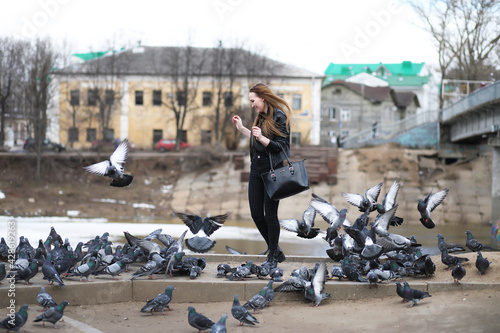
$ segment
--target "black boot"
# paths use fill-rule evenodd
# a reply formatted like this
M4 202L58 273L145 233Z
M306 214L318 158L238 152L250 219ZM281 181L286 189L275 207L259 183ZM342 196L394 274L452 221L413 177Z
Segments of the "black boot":
M279 263L280 263L286 260L286 257L283 252L281 248L278 245L278 254L277 259Z
M279 251L277 250L274 251L270 251L269 250L266 261L261 265L266 265L271 269L276 268L278 264L278 259Z

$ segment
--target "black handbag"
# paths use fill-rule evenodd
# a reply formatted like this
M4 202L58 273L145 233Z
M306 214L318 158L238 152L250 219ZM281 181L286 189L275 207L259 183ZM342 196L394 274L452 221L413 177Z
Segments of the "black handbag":
M264 183L267 193L271 199L276 201L282 199L295 195L309 189L309 182L307 172L304 164L304 160L292 163L282 146L280 146L288 162L288 165L275 169L273 168L271 156L269 152L269 159L271 167L270 171L262 174L261 177Z

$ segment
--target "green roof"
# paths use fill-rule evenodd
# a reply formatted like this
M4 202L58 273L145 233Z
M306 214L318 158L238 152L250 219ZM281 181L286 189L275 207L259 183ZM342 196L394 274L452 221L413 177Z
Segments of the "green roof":
M349 77L360 73L365 72L388 82L390 86L422 86L428 82L430 75L420 75L425 63L414 63L410 61L404 61L401 63L386 64L382 63L372 64L338 64L330 63L325 72L326 78L323 84L326 84L335 80L344 80Z
M103 56L109 52L110 51L102 51L98 52L81 53L77 53L73 54L74 56L79 58L85 61L91 60L99 57Z

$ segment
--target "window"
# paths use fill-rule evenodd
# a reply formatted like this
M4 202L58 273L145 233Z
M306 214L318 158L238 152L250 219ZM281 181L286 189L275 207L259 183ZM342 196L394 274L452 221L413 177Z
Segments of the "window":
M78 128L73 127L68 129L68 141L71 142L77 142L78 140L79 133Z
M302 109L301 102L301 94L293 94L293 96L292 109L296 110L300 110Z
M233 106L233 92L231 91L227 92L225 92L223 96L224 100L224 106L227 108L229 108Z
M204 91L203 94L203 98L202 105L205 106L211 106L212 102L212 93L209 91Z
M178 91L176 92L176 96L177 104L180 106L186 106L187 102L187 95L185 91Z
M109 89L105 91L105 104L108 105L112 105L114 102L115 97L114 96L115 92L112 90Z
M323 111L322 114L323 117L327 117L331 120L337 120L336 112L336 108L332 107L326 107L321 111Z
M161 106L162 102L162 99L161 90L153 90L153 106Z
M211 144L212 140L212 132L208 130L209 131L203 130L201 132L201 144Z
M86 142L89 142L96 141L96 133L97 133L95 128L87 128Z
M78 106L80 103L80 91L78 90L71 90L70 93L70 105L73 106Z
M135 105L143 105L143 91L135 91Z
M114 139L114 129L106 128L104 131L104 141L107 142L112 142Z
M182 133L181 131L180 136L181 142L186 142L186 143L188 142L187 137L187 132L186 130L182 130Z
M331 137L336 137L336 134L334 130L329 130L328 132L328 136Z
M337 88L333 90L332 93L334 95L340 95L342 91L340 88Z
M96 106L97 104L97 89L89 89L87 93L87 104L90 106Z
M293 132L291 135L291 144L294 145L299 146L300 144L301 133L299 132Z
M153 129L153 145L156 146L156 145L163 137L163 130L159 129Z
M351 110L348 108L342 108L340 113L341 121L350 121L351 117Z

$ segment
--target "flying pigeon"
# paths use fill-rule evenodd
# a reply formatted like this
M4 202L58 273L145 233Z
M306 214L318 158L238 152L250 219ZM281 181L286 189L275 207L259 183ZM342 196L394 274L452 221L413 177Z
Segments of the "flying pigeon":
M490 266L491 262L489 262L487 258L483 258L483 257L480 251L478 251L477 254L477 258L475 264L475 265L479 272L480 277L483 275L488 268Z
M453 266L457 265L459 263L465 262L469 261L469 259L465 257L461 257L449 255L447 250L443 250L445 251L441 251L441 260L444 265L448 266L447 269L449 269Z
M337 209L334 205L327 201L321 198L313 193L312 196L313 197L310 202L310 206L312 206L316 211L330 226L326 231L326 235L325 239L329 244L338 236L338 232L344 223L349 226L350 224L349 220L345 217L348 211L344 208L339 211Z
M345 198L348 203L357 207L358 207L359 211L364 212L368 210L371 211L375 210L374 206L377 201L380 194L383 183L382 181L366 190L364 198L361 194L355 194L351 193L341 192L341 196Z
M314 222L316 215L316 210L312 206L308 206L308 208L304 211L302 216L302 220L294 219L285 219L279 220L280 225L286 230L296 233L298 237L309 239L315 238L318 234L320 230L319 228L314 228Z
M251 325L255 326L256 323L259 323L255 317L248 311L248 309L241 305L239 301L238 294L235 294L234 297L232 306L231 311L232 316L237 320L239 321L239 325L237 326L242 326L245 324Z
M63 301L58 305L51 307L42 314L36 317L34 321L32 322L38 322L42 321L42 325L44 326L45 322L49 322L53 324L55 329L56 327L56 323L63 317L63 313L66 306L69 305L68 301Z
M424 299L422 298L433 297L427 292L421 291L416 289L412 289L406 281L405 281L403 285L403 292L404 298L410 305L407 307L413 307L413 306L418 304L420 300Z
M28 304L22 304L19 310L20 311L15 312L13 318L10 314L0 322L0 328L4 328L8 331L14 331L19 332L22 326L26 323L28 316L28 311L27 311L29 307Z
M454 279L454 283L458 285L459 283L460 285L460 280L466 275L466 271L465 268L462 267L460 263L457 263L456 267L454 267L451 273L451 274Z
M171 302L172 298L172 293L175 288L174 286L167 286L165 289L164 293L162 293L157 296L153 299L147 301L146 305L144 305L140 312L146 312L150 311L153 316L153 311L163 312L161 313L165 315L164 310L166 307L170 312L171 310L168 304Z
M396 205L396 198L398 193L401 186L397 178L395 178L388 192L384 196L382 200L382 204L376 203L374 205L375 210L380 214L382 214L391 209ZM389 222L391 226L397 226L403 224L403 218L394 215Z
M40 291L36 298L38 303L43 307L43 310L46 310L51 307L56 306L57 306L57 304L54 300L51 295L46 292L44 287L42 286Z
M226 323L228 315L227 313L226 313L222 315L219 321L212 326L210 330L210 333L226 333L227 331L226 327Z
M210 319L202 314L197 312L193 306L189 306L188 309L188 324L200 331L209 330L215 323Z
M450 189L446 188L433 194L433 190L423 199L418 199L417 208L421 216L420 221L425 228L431 229L435 227L435 225L431 218L430 213L444 200L448 193Z
M82 168L86 171L100 176L106 176L112 179L110 186L119 187L124 187L130 185L133 179L133 176L124 173L124 169L123 166L126 162L128 155L129 148L128 139L124 139L118 146L112 154L109 160L107 160L93 164Z
M205 253L214 247L216 242L208 237L221 227L228 218L228 214L217 215L212 217L208 217L203 218L198 215L181 213L179 212L173 212L189 227L190 231L196 236L185 240L186 247L194 252ZM197 235L201 231L200 236Z
M316 308L321 302L321 301L332 296L328 293L323 293L327 270L325 262L321 262L318 267L310 283L306 283L305 292L305 296L306 300L311 301Z
M491 250L492 248L489 246L483 244L478 241L473 237L472 233L468 230L466 232L467 238L466 243L466 247L470 249L471 251L475 252L487 249Z
M437 235L438 239L438 247L440 251L443 251L444 249L448 250L448 253L463 251L465 251L466 250L462 247L456 244L450 243L446 241L445 240L443 235L441 234L439 234Z

